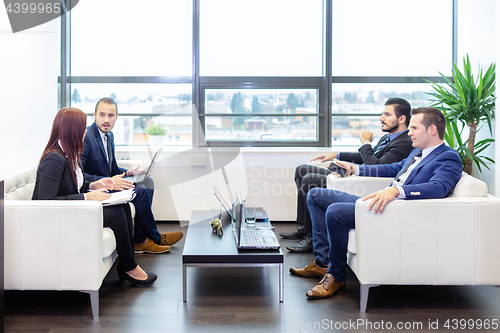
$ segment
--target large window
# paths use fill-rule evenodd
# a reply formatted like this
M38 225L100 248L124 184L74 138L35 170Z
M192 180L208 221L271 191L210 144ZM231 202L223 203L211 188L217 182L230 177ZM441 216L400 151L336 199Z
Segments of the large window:
M377 140L384 134L381 129L379 118L384 108L384 104L387 99L393 97L398 97L406 99L413 107L419 107L427 105L427 92L431 92L431 85L426 83L416 84L366 83L350 83L348 84L333 84L332 89L332 144L353 145L359 145L360 141L359 136L362 131L368 130L374 132L374 140Z
M114 84L106 83L100 84L80 83L72 85L72 106L79 108L88 114L93 113L97 102L102 96L109 96L117 102L118 108L118 117L114 132L116 145L143 145L148 144L148 139L144 132L146 127L154 123L164 123L168 129L168 137L164 142L168 145L191 145L192 139L192 115L191 84ZM93 118L89 115L88 124L93 123Z
M200 76L322 76L323 42L323 0L201 0L200 5Z
M205 136L207 141L318 141L318 125L317 116L318 112L317 91L310 89L206 89L204 108L206 113L205 120Z
M420 0L416 1L386 0L355 0L351 1L339 0L333 0L333 25L332 72L333 76L383 77L411 77L436 76L439 70L446 75L451 75L452 37L452 1Z
M120 77L129 76L191 76L192 72L192 5L191 1L181 0L144 0L139 2L127 0L86 0L79 2L71 12L71 74L75 76L116 76Z
M169 130L167 145L314 146L359 145L359 133L363 130L372 130L377 138L382 135L378 118L383 109L385 100L390 97L404 97L415 107L426 105L430 85L423 80L438 81L438 71L449 76L453 52L457 45L453 43L453 0L434 1L362 0L146 0L139 3L131 0L81 0L62 23L62 37L61 106L73 105L85 111L91 123L95 104L100 97L113 96L118 104L120 118L114 130L118 145L146 145L148 140L143 130L153 122L165 124Z

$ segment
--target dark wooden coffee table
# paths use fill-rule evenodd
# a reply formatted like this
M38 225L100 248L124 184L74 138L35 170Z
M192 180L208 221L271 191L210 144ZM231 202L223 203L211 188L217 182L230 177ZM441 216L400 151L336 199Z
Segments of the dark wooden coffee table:
M229 216L224 212L221 218L224 229L224 235L221 237L213 233L210 225L211 219L211 210L193 210L191 216L182 256L183 270L183 301L187 302L187 267L279 267L279 300L283 303L283 254L281 250L238 250L237 248L232 230ZM266 223L258 222L257 225L262 225Z

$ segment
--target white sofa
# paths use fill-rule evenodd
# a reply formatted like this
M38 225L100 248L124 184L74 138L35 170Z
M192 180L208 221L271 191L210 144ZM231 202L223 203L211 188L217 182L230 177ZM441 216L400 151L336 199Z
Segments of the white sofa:
M103 226L102 204L95 201L80 201L76 200L62 201L43 200L31 201L34 186L37 163L35 162L2 175L0 179L5 180L4 243L5 272L4 277L5 290L70 290L90 293L93 318L99 318L99 290L103 280L109 271L117 257L116 250L116 241L112 230Z
M382 214L375 214L367 209L369 201L357 200L355 209L356 229L350 230L348 246L348 264L359 280L360 286L360 312L366 312L369 288L381 285L500 285L500 198L487 194L487 187L485 183L464 173L451 196L444 199L420 200L396 200L388 204ZM340 178L330 175L328 179L327 187L332 189L357 195L362 197L388 186L393 179L387 178L352 177Z

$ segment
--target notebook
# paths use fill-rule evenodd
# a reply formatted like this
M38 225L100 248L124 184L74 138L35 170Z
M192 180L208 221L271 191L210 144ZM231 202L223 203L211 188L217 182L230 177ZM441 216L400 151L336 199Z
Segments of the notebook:
M110 194L110 198L107 199L100 202L105 206L123 204L128 202L134 199L136 194L135 195L134 189L128 189L130 190L126 190L114 192Z
M248 229L242 229L242 226L245 222L245 211L244 202L238 192L233 214L233 218L235 225L234 233L236 244L238 249L255 250L276 250L280 248L279 243L273 230L270 229L258 230L254 228Z
M140 183L144 181L150 175L159 156L162 149L161 147L154 155L148 168L146 173L144 174L137 175L131 176L126 176L122 178L132 181L134 183Z
M232 217L232 209L222 196L215 186L213 186L213 190L214 194L221 204L229 216L230 217ZM256 210L256 222L269 222L269 219L267 214L265 210L261 207L257 207Z

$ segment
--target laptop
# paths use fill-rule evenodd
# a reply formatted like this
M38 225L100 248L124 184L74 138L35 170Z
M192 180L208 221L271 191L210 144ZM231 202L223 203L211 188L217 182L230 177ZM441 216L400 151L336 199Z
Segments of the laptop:
M245 208L244 203L239 193L238 192L234 209L233 220L235 224L234 234L236 243L238 249L249 250L279 250L280 245L273 230L269 229L256 229L254 228L242 230L242 226L245 222Z
M148 168L146 173L144 174L137 175L131 176L126 176L122 178L132 181L134 183L140 183L144 181L150 175L159 156L162 149L161 147L154 155Z
M214 194L221 204L231 219L232 215L232 209L222 196L215 186L213 186L213 190ZM265 210L261 207L257 207L256 210L256 222L269 222L269 219L267 214Z

